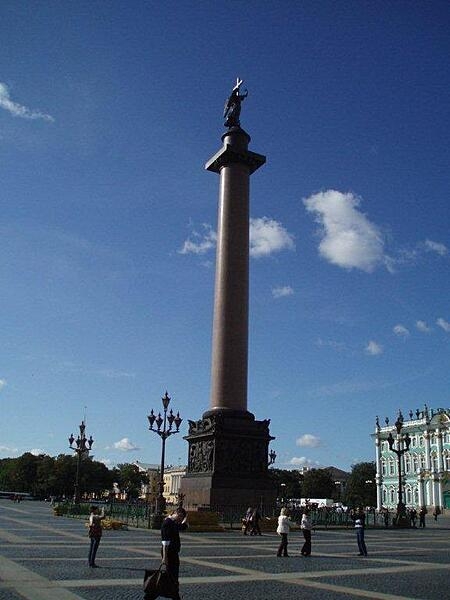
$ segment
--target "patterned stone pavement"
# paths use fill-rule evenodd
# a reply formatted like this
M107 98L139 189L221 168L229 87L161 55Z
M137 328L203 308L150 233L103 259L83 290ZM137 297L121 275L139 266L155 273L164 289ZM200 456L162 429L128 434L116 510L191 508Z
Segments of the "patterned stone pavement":
M358 557L355 536L352 530L319 530L313 534L313 555L307 559L300 556L301 532L290 533L289 558L276 558L277 536L271 533L258 537L244 537L238 532L205 534L185 532L182 536L181 591L185 600L236 600L242 598L266 600L285 600L306 597L311 600L343 600L359 598L390 600L435 600L449 597L450 553L450 518L439 517L438 524L429 519L425 530L368 530L365 535L369 553L367 558ZM144 568L156 568L159 564L160 540L157 532L142 530L105 532L98 553L99 570L92 570L87 567L88 538L83 521L54 517L48 504L37 502L24 502L18 505L6 500L0 500L0 600L134 600L142 598L142 581Z

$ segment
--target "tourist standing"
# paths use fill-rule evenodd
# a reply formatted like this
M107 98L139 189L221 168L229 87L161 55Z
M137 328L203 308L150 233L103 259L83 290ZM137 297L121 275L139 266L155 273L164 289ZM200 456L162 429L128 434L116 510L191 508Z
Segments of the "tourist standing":
M261 519L261 516L257 508L255 508L252 513L252 514L250 518L250 524L251 528L250 535L262 535L259 523Z
M301 530L302 530L305 542L301 550L301 555L307 557L305 556L310 556L311 552L311 534L312 524L309 518L309 511L305 510L302 516L301 523Z
M178 594L176 600L180 600L179 591L179 564L180 566L179 554L181 547L179 532L187 529L187 514L184 508L180 507L164 520L161 528L162 550L162 558L168 573L171 577L176 587Z
M425 506L422 506L419 512L419 528L425 528L425 517L427 513L427 510Z
M243 524L242 530L244 535L247 535L247 531L250 529L251 525L251 520L253 512L253 508L249 506L244 517L242 520L242 524Z
M280 516L278 518L277 534L281 536L281 540L278 548L277 555L279 557L283 556L288 558L288 534L290 530L290 527L296 525L289 518L287 508L282 508L280 512Z
M90 568L97 568L95 561L96 556L99 545L101 540L102 534L102 521L104 518L104 511L103 507L100 515L98 512L98 506L90 506L89 525L89 530L88 534L90 539L90 547L88 559L88 563Z
M356 531L357 541L359 552L358 556L366 556L368 555L366 546L364 538L365 522L365 516L364 512L361 507L358 512L354 517L354 526Z

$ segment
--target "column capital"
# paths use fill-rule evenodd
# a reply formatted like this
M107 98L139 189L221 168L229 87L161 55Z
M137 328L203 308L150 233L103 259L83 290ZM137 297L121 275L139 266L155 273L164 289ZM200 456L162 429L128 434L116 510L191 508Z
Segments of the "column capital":
M234 163L239 163L248 166L250 175L254 172L266 162L266 156L247 150L235 150L231 145L227 144L217 152L205 165L205 169L219 174L221 170L224 167Z

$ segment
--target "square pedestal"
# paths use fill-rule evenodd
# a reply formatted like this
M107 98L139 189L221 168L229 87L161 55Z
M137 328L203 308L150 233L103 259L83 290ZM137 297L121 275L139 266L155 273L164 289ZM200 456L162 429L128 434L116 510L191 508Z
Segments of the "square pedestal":
M181 491L184 496L184 505L190 509L206 507L212 508L223 508L243 505L249 506L274 505L276 498L275 486L268 473L268 445L273 438L269 432L270 420L256 421L251 413L246 412L220 411L216 412L212 411L198 421L189 421L189 434L185 438L189 444L189 454L187 472L181 483Z

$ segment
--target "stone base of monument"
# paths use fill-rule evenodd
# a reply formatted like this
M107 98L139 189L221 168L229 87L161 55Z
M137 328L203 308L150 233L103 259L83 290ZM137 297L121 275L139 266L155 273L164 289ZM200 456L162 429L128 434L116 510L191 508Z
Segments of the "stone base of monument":
M220 517L219 513L211 511L188 511L189 532L221 532L225 531L224 526L220 524Z
M257 421L251 413L244 411L221 410L208 412L198 421L189 421L189 434L185 437L189 444L188 464L186 476L181 481L181 491L184 496L184 504L189 510L207 508L220 510L227 507L250 506L273 506L276 499L276 488L268 473L268 445L273 438L269 432L269 420Z

